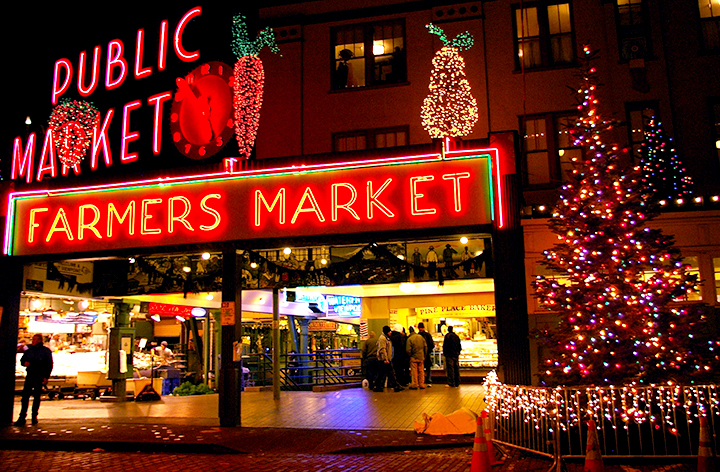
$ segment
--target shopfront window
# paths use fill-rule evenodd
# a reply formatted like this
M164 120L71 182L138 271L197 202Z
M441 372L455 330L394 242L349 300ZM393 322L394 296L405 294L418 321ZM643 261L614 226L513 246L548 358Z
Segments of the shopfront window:
M442 353L444 336L448 333L448 326L453 326L453 330L461 340L462 351L459 359L461 368L493 369L497 367L498 361L495 308L494 304L484 305L416 308L417 319L422 320L433 338L435 345L432 358L433 368L437 370L444 368Z

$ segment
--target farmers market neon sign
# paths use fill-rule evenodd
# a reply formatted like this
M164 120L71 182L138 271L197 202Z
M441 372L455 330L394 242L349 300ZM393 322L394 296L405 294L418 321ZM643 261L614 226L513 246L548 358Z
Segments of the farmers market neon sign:
M502 227L502 204L492 199L498 193L498 149L482 149L434 154L284 168L270 170L220 173L56 190L39 190L12 193L9 199L4 253L13 255L56 254L129 248L277 237L290 237L406 230L492 224Z
M101 162L108 168L119 160L121 165L137 161L141 155L133 147L133 143L139 139L142 131L135 128L135 123L140 120L133 117L141 107L152 108L152 155L160 155L163 127L164 104L173 98L173 90L164 90L142 99L133 100L123 105L121 111L113 108L100 112L97 119L81 119L76 113L65 121L61 127L49 126L43 138L31 133L25 140L20 136L15 138L12 149L11 180L24 179L28 183L68 175L72 171L76 176L81 174L79 159L63 159L63 151L74 151L90 155L89 171L97 170ZM190 28L193 20L201 16L202 8L198 6L187 11L175 25L170 25L168 20L161 21L156 44L147 36L144 29L139 29L134 39L134 48L126 46L122 39L114 39L108 42L104 52L100 45L94 47L92 53L80 52L76 63L67 58L58 59L54 64L51 94L51 104L60 106L61 98L70 91L76 92L82 97L91 97L103 83L105 91L121 87L131 75L137 81L166 70L168 56L173 55L183 62L194 62L200 58L200 50L188 51L184 45L183 39L186 29ZM114 161L111 149L111 137L108 132L113 120L122 120L118 147L120 151L119 159ZM146 49L157 48L157 62L152 64L144 61Z

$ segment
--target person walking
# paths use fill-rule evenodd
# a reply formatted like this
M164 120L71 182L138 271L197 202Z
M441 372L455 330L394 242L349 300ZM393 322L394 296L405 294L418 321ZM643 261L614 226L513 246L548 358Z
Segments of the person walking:
M432 370L432 353L435 347L435 343L433 339L431 334L425 330L425 326L423 322L419 322L418 325L418 334L423 337L426 343L427 350L425 360L424 358L425 383L427 387L432 387L431 368Z
M386 379L388 383L388 388L393 388L397 392L404 390L397 382L391 361L393 357L393 349L389 335L391 331L389 325L383 326L383 334L379 337L377 345L377 358L382 367L379 372L378 376L375 383L373 391L378 392L383 392Z
M35 334L32 339L32 343L22 356L20 362L26 369L26 376L21 401L21 409L18 420L13 424L16 426L25 426L30 396L34 397L32 408L32 424L37 424L41 397L43 386L47 385L50 376L53 368L53 360L51 350L43 345L43 337L39 334Z
M406 350L409 357L410 366L411 382L409 386L410 389L426 389L424 370L424 363L427 352L427 345L424 338L416 333L413 327L411 325L408 329L409 333Z
M454 333L453 326L448 326L448 331L444 338L443 347L443 354L445 358L445 365L447 380L447 387L459 387L460 380L459 365L459 356L462 349L459 337Z
M362 360L365 372L365 377L368 382L368 388L373 391L375 384L375 382L378 376L378 372L381 366L378 361L377 354L377 349L378 339L377 339L374 331L370 331L368 339L364 343L361 349Z

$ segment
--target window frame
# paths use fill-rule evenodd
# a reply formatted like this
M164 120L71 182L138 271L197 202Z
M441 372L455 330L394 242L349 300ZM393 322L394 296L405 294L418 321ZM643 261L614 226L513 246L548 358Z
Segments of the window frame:
M376 139L377 135L391 133L404 132L406 137L405 146L409 144L409 125L404 125L402 126L388 127L380 128L364 129L333 133L332 134L332 148L334 153L349 152L354 152L352 151L342 151L338 149L338 139L350 137L365 137L366 147L362 150L375 149L384 149L376 147Z
M370 88L401 84L407 83L407 44L406 23L404 17L390 19L372 22L358 23L331 27L330 32L330 90L334 92L352 90L364 90ZM334 76L337 66L340 61L335 53L336 45L336 38L339 31L353 29L362 27L364 56L362 56L364 61L364 73L365 85L350 87L337 87L335 83ZM379 82L375 80L375 74L376 56L372 53L373 49L375 28L381 28L386 25L392 26L397 25L401 28L403 59L404 63L401 68L404 76L397 80L390 82L385 81ZM390 53L383 56L390 56L394 53Z
M704 27L704 23L718 23L717 28L720 29L720 15L716 16L703 17L700 10L700 6L698 5L697 15L698 21L698 40L700 47L700 52L704 54L720 54L720 39L717 45L713 48L709 48L705 40ZM718 34L720 35L720 31Z
M575 35L575 27L573 19L573 11L572 0L539 0L531 2L512 5L513 47L515 71L531 71L562 68L576 67L577 63L577 51ZM571 60L567 62L552 62L552 38L560 35L553 35L549 33L548 7L555 5L562 5L567 4L569 9L570 31L569 33L570 37L571 49L570 54ZM518 35L518 29L517 12L522 9L527 10L533 8L537 8L538 35L540 58L540 64L535 66L525 66L519 55L520 49L521 39Z
M642 151L636 155L634 146L639 145L641 150L644 139L644 132L646 127L647 121L652 116L643 115L642 129L641 131L643 138L639 141L633 141L633 129L631 115L632 112L640 111L644 113L645 109L650 109L654 110L653 116L656 118L656 121L662 121L659 106L659 101L655 100L646 100L648 101L626 102L625 106L626 121L628 146L631 150L630 155L633 164L637 164L641 162L642 158Z
M563 179L561 157L559 151L567 149L579 149L582 156L585 152L581 146L560 147L558 135L561 130L558 124L562 118L567 118L574 119L577 115L577 110L569 110L565 111L553 112L522 116L519 117L520 140L521 144L520 162L523 189L528 190L553 189L568 179ZM548 182L542 183L529 183L528 164L527 155L536 151L529 151L526 147L526 121L542 119L545 121L545 131L546 149L548 162L549 176Z
M640 0L640 17L643 23L636 25L622 25L621 18L620 7L617 0L613 0L615 15L618 48L619 60L623 64L635 59L644 59L646 60L654 58L651 32L649 8L647 0ZM624 43L640 38L645 41L645 53L636 55L625 55L625 50Z

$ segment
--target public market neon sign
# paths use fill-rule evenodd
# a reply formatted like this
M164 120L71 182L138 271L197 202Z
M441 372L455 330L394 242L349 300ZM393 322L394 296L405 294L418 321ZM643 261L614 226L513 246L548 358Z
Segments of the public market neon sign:
M445 158L438 154L282 168L265 171L229 172L54 190L38 190L12 193L9 198L4 253L12 255L57 254L157 246L275 237L289 237L405 230L491 224L502 226L502 206L494 203L493 194L499 194L498 181L498 150L492 149L446 152Z

